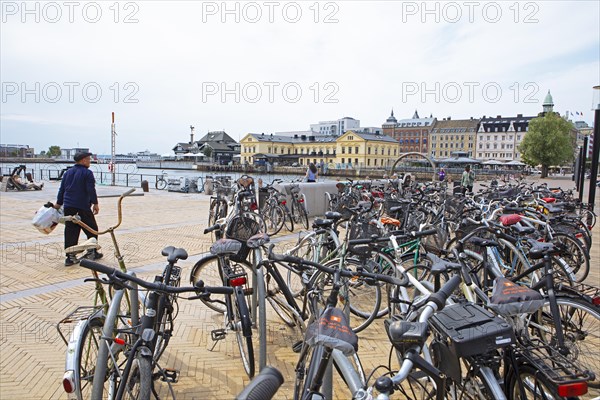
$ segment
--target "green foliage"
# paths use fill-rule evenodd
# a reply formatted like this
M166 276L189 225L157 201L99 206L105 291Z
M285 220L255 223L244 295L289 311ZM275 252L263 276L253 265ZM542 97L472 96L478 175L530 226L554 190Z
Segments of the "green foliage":
M61 150L59 146L53 145L55 146L50 146L47 153L48 156L60 156L61 154Z
M208 146L205 146L203 150L203 153L205 156L210 158L212 154L212 148Z
M558 165L563 165L574 159L575 143L575 139L570 133L573 128L572 124L554 113L548 113L543 117L538 117L530 121L529 125L529 129L522 141L519 148L523 162L531 166L542 165L542 172L547 170L549 166Z

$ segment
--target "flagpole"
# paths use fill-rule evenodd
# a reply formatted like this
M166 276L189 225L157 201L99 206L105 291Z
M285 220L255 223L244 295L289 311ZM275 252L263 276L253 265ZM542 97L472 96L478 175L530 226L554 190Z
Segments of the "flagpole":
M115 186L116 181L115 154L116 142L115 119L115 114L116 113L112 112L111 135L111 186Z

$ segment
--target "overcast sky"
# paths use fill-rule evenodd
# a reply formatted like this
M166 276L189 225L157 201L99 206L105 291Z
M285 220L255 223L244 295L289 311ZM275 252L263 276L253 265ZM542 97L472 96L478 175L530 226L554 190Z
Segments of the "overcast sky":
M381 126L393 108L397 119L410 118L416 108L421 116L464 118L494 115L537 115L548 89L553 94L556 112L581 112L585 121L592 124L592 87L600 83L600 10L598 1L440 2L372 1L300 2L201 2L183 1L89 2L2 2L0 74L2 83L0 141L4 144L29 144L38 152L56 144L62 147L88 147L97 154L110 154L110 112L116 112L117 153L150 150L161 154L170 152L176 142L189 140L189 125L196 126L196 138L211 130L224 130L236 140L250 132L308 130L311 123L350 116L360 120L362 126Z

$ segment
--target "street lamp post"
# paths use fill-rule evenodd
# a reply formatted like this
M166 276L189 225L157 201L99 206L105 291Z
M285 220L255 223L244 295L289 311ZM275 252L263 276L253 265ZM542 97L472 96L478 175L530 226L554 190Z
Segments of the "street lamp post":
M585 172L587 160L588 136L584 137L583 146L581 150L581 154L579 168L579 178L577 190L579 191L579 200L581 201L583 200L583 196L585 181Z
M598 170L598 166L600 154L600 85L594 86L593 105L593 109L595 113L594 122L594 138L591 165L591 173L589 187L588 206L590 210L594 210L596 187Z

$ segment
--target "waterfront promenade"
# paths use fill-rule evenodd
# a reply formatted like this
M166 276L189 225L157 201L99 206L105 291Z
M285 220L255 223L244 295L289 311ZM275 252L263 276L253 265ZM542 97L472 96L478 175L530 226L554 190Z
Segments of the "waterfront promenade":
M76 306L92 304L93 283L82 282L90 273L79 266L64 267L62 225L49 235L38 233L30 223L34 213L44 202L55 200L58 183L46 183L43 191L0 193L0 258L0 399L66 399L61 383L64 369L66 347L57 333L54 325ZM186 248L191 257L179 263L182 268L182 284L187 284L191 267L211 245L210 235L202 234L207 220L209 197L202 194L183 194L152 190L142 196L131 196L123 201L123 223L117 232L117 238L128 267L147 280L162 270L165 260L159 253L167 245ZM234 336L230 335L211 351L210 330L221 327L222 319L200 302L181 300L173 337L161 364L181 371L180 381L173 386L178 399L232 399L248 381L243 370ZM289 330L267 307L269 315L269 362L283 372L286 382L276 399L291 399L296 356L289 347ZM375 321L366 331L360 334L359 353L367 374L378 364L386 363L390 347L381 321ZM100 201L99 228L104 228L116 222L116 197L106 197L120 194L126 188L100 186L98 190ZM598 240L600 229L598 223L594 232L596 242L592 251L591 272L588 282L598 285L600 281L599 267L600 251ZM116 266L109 237L101 237L100 241L104 255L103 263ZM283 233L276 239L279 248L296 241L298 234ZM551 186L574 187L570 180L547 180ZM349 397L343 393L337 393L339 399ZM600 210L600 201L595 208Z

